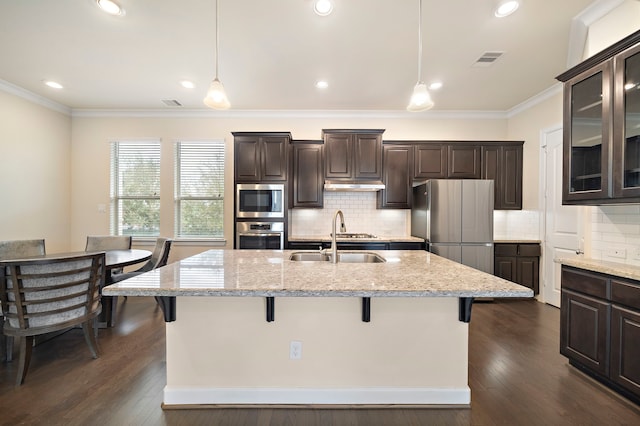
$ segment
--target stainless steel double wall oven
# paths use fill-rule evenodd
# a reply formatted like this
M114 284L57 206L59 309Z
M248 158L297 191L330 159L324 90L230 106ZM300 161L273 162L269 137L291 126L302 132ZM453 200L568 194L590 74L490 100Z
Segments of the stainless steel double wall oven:
M236 234L235 249L284 249L284 222L286 205L285 188L284 184L271 184L253 183L251 184L237 184L235 197L236 201L235 211L236 223Z

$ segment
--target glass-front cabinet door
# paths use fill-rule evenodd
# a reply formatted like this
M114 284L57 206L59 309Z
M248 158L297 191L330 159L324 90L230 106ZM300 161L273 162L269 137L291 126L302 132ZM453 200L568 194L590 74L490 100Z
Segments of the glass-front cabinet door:
M615 57L615 94L614 119L616 123L613 136L614 146L614 193L616 197L640 197L640 46L637 46Z
M565 117L564 121L564 139L571 142L564 144L564 153L563 200L591 200L608 198L610 194L609 170L611 130L610 121L610 104L612 77L612 61L607 61L568 81L564 86Z

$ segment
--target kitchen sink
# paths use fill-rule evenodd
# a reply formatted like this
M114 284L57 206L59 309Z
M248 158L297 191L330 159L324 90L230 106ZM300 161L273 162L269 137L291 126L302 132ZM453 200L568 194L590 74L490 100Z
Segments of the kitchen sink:
M384 258L375 253L361 252L344 252L342 253L338 253L338 262L345 263L382 263L387 261Z
M376 253L364 252L339 252L337 255L337 259L339 263L382 263L387 261L382 257ZM318 252L296 252L291 254L289 259L293 261L331 261L331 255Z
M298 252L291 254L289 259L293 261L330 261L331 257L330 255L324 254L317 252Z

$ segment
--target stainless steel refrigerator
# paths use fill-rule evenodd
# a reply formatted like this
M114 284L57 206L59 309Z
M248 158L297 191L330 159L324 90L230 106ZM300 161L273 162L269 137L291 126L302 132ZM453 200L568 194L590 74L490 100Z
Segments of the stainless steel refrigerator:
M493 236L494 181L490 180L431 180L413 187L413 205L411 213L411 235L425 239L428 243L429 251L441 256L492 274L494 269Z

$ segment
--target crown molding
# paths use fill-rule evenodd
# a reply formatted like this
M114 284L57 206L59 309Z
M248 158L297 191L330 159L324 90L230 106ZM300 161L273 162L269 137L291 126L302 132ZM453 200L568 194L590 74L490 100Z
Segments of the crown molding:
M0 90L7 93L11 94L31 102L66 115L71 115L72 110L68 107L41 96L15 85L4 80L0 79Z
M572 19L571 24L567 57L567 69L572 68L584 60L585 50L588 37L588 29L592 24L606 15L622 4L625 0L597 0Z
M421 113L412 113L404 111L369 110L233 110L219 111L199 109L165 110L99 109L72 109L72 116L80 118L117 118L121 117L148 118L218 118L222 119L231 118L305 118L342 119L346 118L357 119L414 119L419 120L442 119L505 119L508 115L503 111L459 111L455 110L435 111L429 111Z
M512 108L506 112L506 118L511 118L537 105L558 94L562 94L563 86L559 81L549 88L535 95L521 103Z

